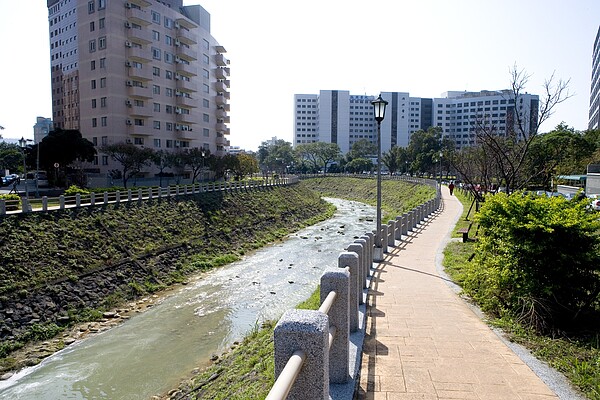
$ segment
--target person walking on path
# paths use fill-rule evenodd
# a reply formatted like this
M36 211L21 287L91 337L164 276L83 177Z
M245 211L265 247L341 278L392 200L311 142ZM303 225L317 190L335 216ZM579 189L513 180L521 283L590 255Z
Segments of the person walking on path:
M403 246L395 247L374 270L367 300L366 335L363 350L357 399L420 399L424 400L453 399L524 399L548 400L559 398L481 319L450 286L446 277L436 267L441 261L442 251L449 239L451 231L462 212L462 206L458 199L443 190L443 207L410 233Z
M450 195L454 195L453 194L454 187L455 187L453 182L451 181L449 185L448 186Z

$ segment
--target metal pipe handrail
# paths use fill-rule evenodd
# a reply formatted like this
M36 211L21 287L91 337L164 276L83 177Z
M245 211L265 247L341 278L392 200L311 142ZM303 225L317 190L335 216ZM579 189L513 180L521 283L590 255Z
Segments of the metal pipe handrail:
M297 350L292 355L286 364L266 398L264 400L282 400L286 399L294 384L306 359L306 354L301 350Z
M319 311L327 315L329 311L335 301L337 294L335 291L331 291L327 296L321 305L318 310Z

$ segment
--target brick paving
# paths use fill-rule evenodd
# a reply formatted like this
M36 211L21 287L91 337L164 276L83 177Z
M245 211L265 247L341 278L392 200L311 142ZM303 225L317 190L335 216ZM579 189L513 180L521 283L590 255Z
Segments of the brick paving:
M452 289L436 270L436 256L462 209L458 200L449 194L447 188L443 188L443 208L427 220L390 252L375 271L368 297L366 332L357 398L379 400L487 399L500 400L546 400L558 398L540 379L473 311Z

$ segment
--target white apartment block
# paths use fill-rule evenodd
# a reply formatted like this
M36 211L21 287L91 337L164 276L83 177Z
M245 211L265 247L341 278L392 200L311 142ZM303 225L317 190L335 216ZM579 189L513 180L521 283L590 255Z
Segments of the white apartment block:
M226 154L229 117L229 61L223 54L227 52L210 34L210 14L199 5L184 6L181 0L47 0L50 35L50 56L51 60L53 121L56 128L77 129L96 146L124 142L158 150L174 151L181 148L207 148L214 154L221 155ZM87 172L106 172L119 166L100 152L95 160Z
M381 124L381 133L382 153L394 146L407 147L413 133L434 126L442 127L444 137L454 140L457 148L476 144L475 131L483 122L488 126L493 126L496 132L502 136L515 121L515 102L510 92L506 91L457 92L447 92L440 98L426 98L412 97L406 92L381 92L382 98L388 102L385 118ZM343 154L347 153L355 142L364 138L376 144L377 126L373 116L372 102L376 96L352 95L347 91L323 90L318 94L295 94L294 99L294 145L319 141L338 144ZM538 105L538 96L526 94L519 97L517 110L524 115L527 131L537 115Z
M592 67L591 86L590 95L589 120L588 129L600 129L600 27L599 29L594 42L592 56Z

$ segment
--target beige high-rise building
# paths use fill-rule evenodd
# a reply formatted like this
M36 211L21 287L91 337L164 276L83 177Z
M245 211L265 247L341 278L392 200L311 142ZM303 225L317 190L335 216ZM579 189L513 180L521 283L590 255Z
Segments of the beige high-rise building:
M50 35L50 53L51 57L53 121L56 128L77 129L99 149L102 145L124 142L158 150L164 149L171 151L195 147L209 149L211 153L221 155L226 153L229 116L229 61L225 56L226 51L210 34L210 14L199 5L183 6L182 0L47 0ZM120 166L99 151L97 159L88 167L88 172L104 173ZM145 176L152 175L152 168L148 166Z

